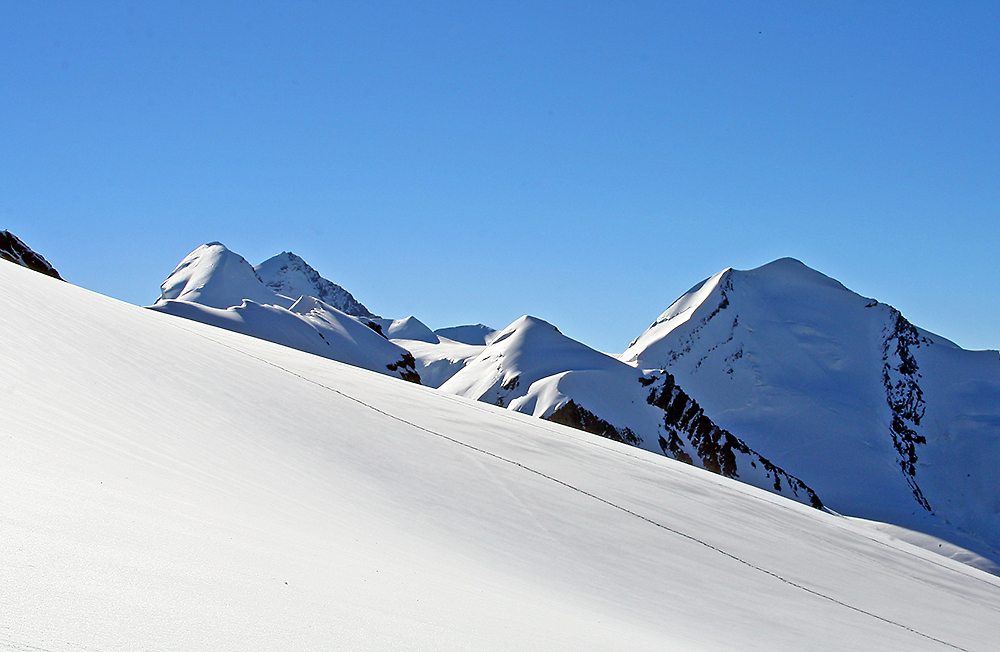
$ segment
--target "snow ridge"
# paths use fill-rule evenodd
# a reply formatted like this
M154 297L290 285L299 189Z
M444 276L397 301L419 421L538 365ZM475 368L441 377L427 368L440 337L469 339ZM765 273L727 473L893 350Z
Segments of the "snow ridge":
M802 481L779 467L738 438L715 424L694 399L678 387L672 375L665 371L643 372L568 337L543 320L526 315L495 334L483 351L440 386L441 390L535 416L667 456L730 478L735 478L819 508L823 504L815 492Z

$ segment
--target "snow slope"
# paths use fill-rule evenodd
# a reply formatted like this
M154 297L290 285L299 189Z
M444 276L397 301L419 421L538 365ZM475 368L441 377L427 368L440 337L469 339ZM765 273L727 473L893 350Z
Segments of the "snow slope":
M264 284L247 261L220 243L208 243L189 254L161 286L161 297L151 308L157 311L231 330L371 370L419 382L412 356L404 349L390 342L356 318L312 296L296 295L295 299L274 292ZM301 289L296 284L289 284L286 288Z
M356 317L371 318L379 318L354 298L352 294L340 286L324 278L300 257L291 252L282 252L254 267L255 272L263 283L275 293L294 298L305 296L312 296L343 312Z
M992 650L1000 627L1000 580L856 524L648 452L224 330L126 305L0 261L0 395L5 396L0 445L5 471L0 477L1 647L18 650L128 650L421 649L450 650Z
M783 259L750 271L725 270L704 281L674 303L620 357L637 369L667 369L713 420L813 488L828 506L841 513L886 522L939 537L1000 562L1000 487L994 480L1000 460L1000 355L995 351L965 351L941 337L916 328L890 306L865 298L794 259Z

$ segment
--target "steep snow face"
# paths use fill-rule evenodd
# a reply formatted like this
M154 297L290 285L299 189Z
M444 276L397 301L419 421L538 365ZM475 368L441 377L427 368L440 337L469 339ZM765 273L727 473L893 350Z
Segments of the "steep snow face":
M161 295L156 305L169 300L192 302L213 308L222 309L240 305L245 300L266 305L278 305L288 309L295 299L277 294L266 287L248 262L241 256L229 250L222 243L212 242L197 248L182 261L161 286Z
M843 513L888 522L944 538L996 560L1000 559L999 488L991 478L1000 460L1000 359L996 352L970 352L911 325L893 308L856 294L839 283L789 258L749 271L724 270L676 301L620 358L638 369L666 369L701 405L708 416L813 488L830 508Z
M151 309L234 331L381 373L419 382L414 359L408 351L388 341L359 320L313 297L301 296L295 301L273 292L260 281L244 259L217 242L196 249L184 260L162 286L162 296Z
M160 650L395 649L472 650L846 650L994 650L1000 622L1000 584L997 579L845 520L647 452L234 333L129 306L12 265L0 264L0 389L5 399L0 428L0 552L4 618L0 646L13 649ZM53 306L72 319L53 318Z
M491 327L481 324L465 325L443 328L435 330L434 333L450 340L467 344L484 346L489 342L497 331Z
M349 315L366 318L379 318L359 302L344 288L324 278L300 257L291 252L282 252L256 266L254 270L264 284L276 293L296 299L302 296L312 296Z
M58 279L62 280L58 272L39 254L33 251L11 232L5 230L0 232L0 258Z

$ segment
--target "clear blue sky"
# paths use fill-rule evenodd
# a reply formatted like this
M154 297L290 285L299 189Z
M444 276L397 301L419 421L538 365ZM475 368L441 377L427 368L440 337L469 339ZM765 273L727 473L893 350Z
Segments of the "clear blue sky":
M132 303L151 304L161 282L189 250L217 239L255 263L283 250L293 250L376 312L393 318L414 314L433 328L475 321L500 328L526 312L551 321L567 334L605 351L620 352L675 298L706 276L728 266L747 270L782 256L794 256L861 293L895 305L915 323L972 348L1000 348L1000 3L994 2L505 2L69 2L4 2L0 9L0 222L44 255L72 282Z

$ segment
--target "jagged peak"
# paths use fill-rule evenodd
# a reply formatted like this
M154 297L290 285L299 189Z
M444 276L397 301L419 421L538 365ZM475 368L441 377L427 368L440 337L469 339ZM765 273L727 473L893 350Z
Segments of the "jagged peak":
M30 248L16 236L9 231L0 231L0 258L60 280L64 280L51 264L42 256Z
M349 291L323 277L301 257L290 251L283 251L257 265L254 269L265 285L277 293L295 298L306 295L314 296L342 311L353 316L374 319L380 318L358 301Z

